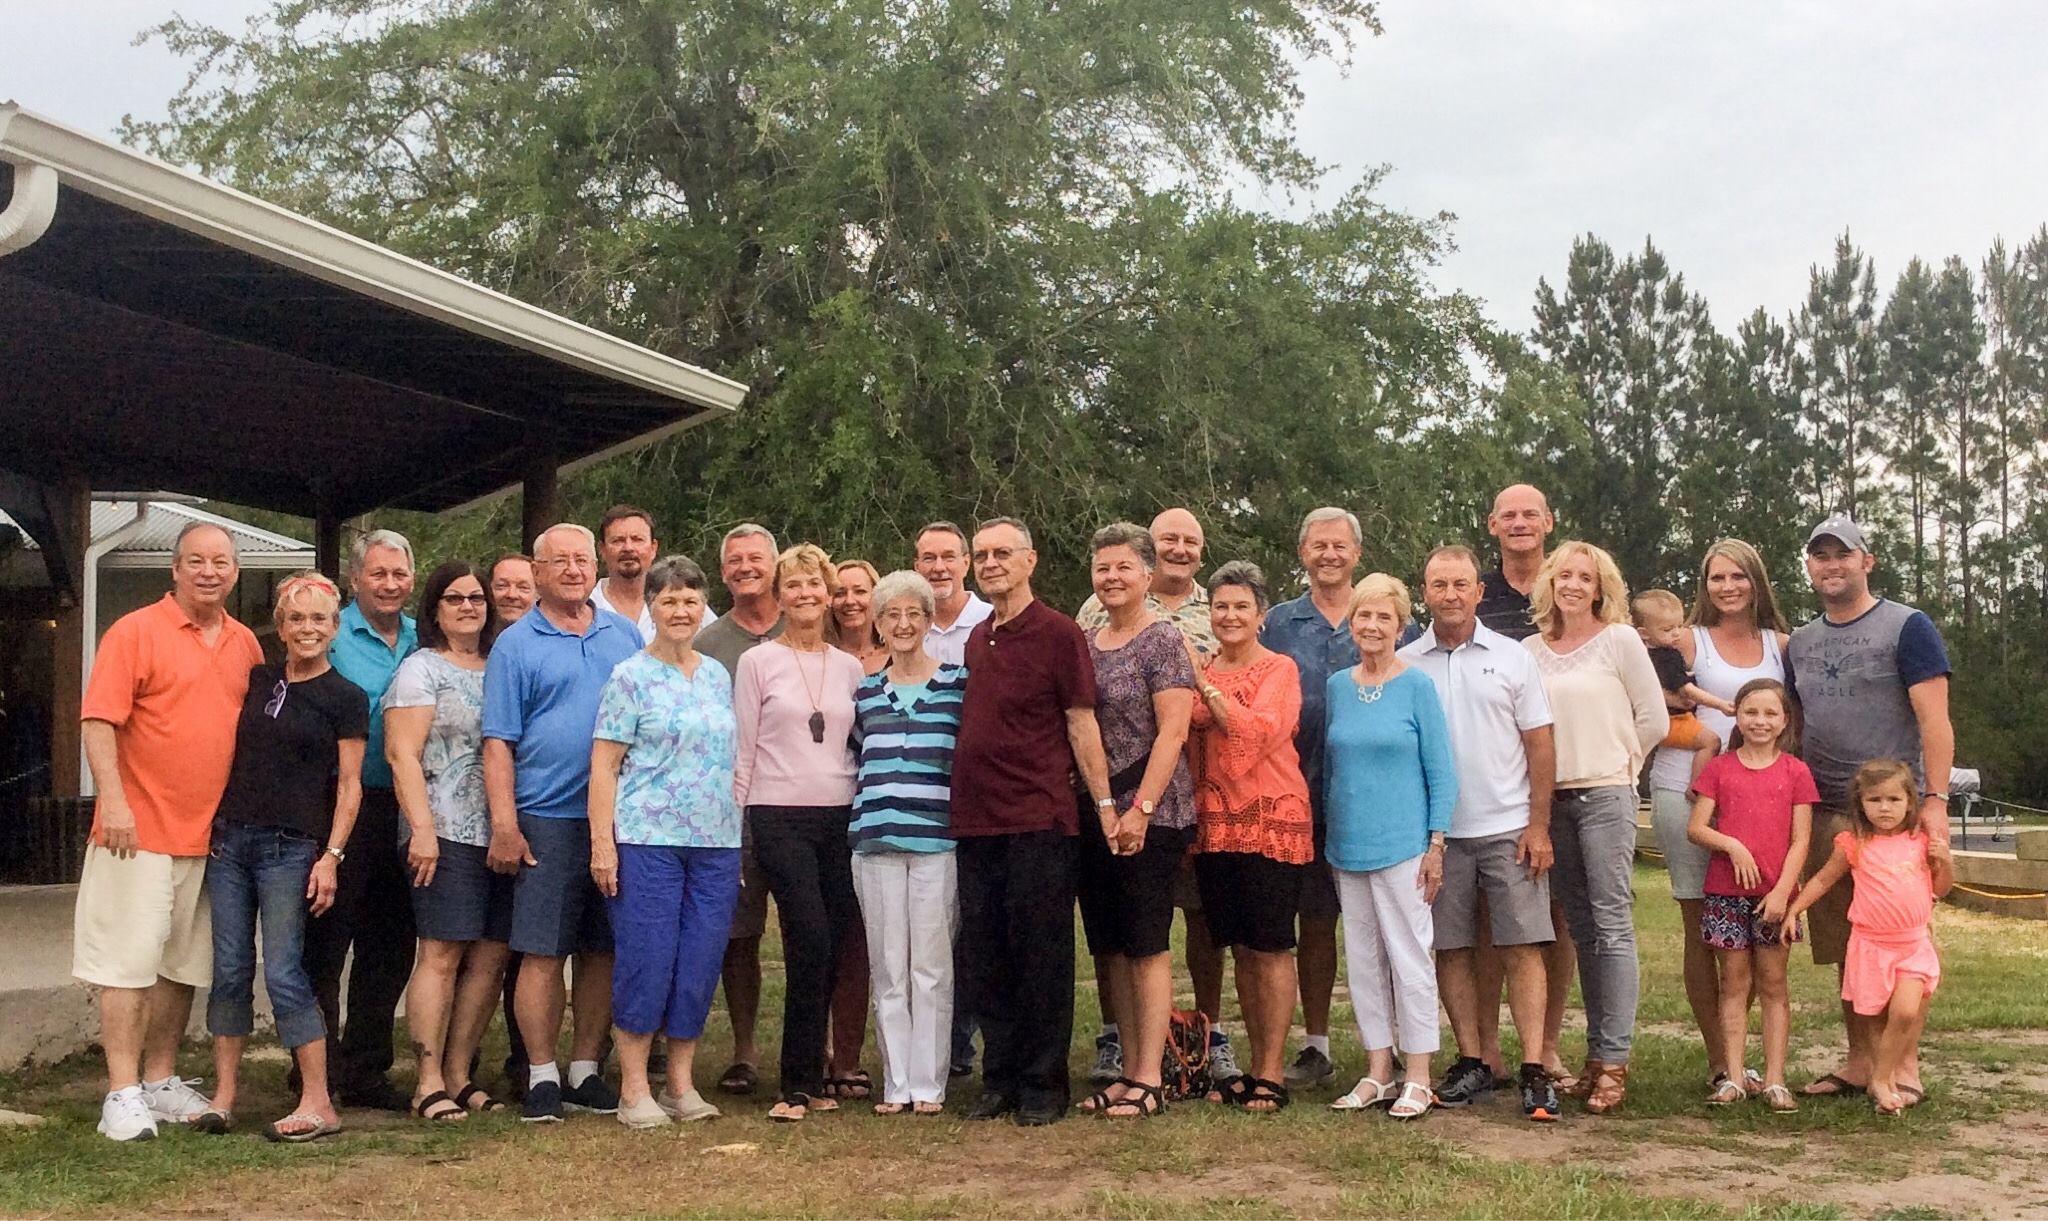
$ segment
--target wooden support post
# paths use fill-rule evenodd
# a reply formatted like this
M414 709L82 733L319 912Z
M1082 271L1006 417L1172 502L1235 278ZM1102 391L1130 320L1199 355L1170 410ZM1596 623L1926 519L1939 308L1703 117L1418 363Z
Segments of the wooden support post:
M557 452L552 437L536 434L529 443L525 456L522 491L522 509L520 547L522 551L529 549L542 532L559 521L558 474Z
M316 568L321 573L339 584L341 577L341 520L329 506L323 504L315 518L315 536Z
M86 623L83 598L67 590L58 597L53 647L51 722L49 734L52 796L73 799L81 794L82 750L80 716L85 679L84 664L85 633L97 630L97 625ZM81 583L96 580L96 574L83 571L90 540L91 498L90 483L80 475L66 474L55 483L52 518L60 536L64 568Z

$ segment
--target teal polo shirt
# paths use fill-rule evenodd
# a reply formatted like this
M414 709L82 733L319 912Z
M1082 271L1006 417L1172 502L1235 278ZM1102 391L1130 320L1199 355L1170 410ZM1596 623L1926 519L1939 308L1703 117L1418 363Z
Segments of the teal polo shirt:
M384 733L381 701L401 662L418 648L416 620L401 613L398 640L394 648L371 626L353 601L340 613L338 633L330 646L329 659L335 670L366 693L371 711L369 734L360 777L365 788L392 789L394 779L384 756Z

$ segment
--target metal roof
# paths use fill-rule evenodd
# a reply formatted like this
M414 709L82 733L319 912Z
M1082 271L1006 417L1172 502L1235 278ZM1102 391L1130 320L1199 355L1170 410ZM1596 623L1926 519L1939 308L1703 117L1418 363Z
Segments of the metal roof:
M314 561L314 544L265 530L185 503L162 500L94 501L91 505L91 540L97 542L134 522L138 505L147 506L138 526L105 554L102 564L108 567L154 567L170 563L177 535L187 524L197 521L219 526L233 537L244 568L312 568ZM35 541L24 532L24 543L27 550L39 550ZM0 524L15 525L5 512L0 510Z
M32 475L65 464L99 487L160 487L308 516L353 516L378 506L443 511L508 491L531 471L536 438L565 473L737 409L746 391L742 384L568 320L191 173L5 102L0 110L0 384L0 464Z

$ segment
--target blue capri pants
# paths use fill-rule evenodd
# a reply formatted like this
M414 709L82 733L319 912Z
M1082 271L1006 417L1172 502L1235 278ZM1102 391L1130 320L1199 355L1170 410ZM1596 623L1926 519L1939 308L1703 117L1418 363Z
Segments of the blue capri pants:
M701 1036L719 979L740 882L740 849L619 844L618 894L607 900L615 944L613 979L613 1021L620 1030L636 1034L662 1033L671 1039L693 1040Z

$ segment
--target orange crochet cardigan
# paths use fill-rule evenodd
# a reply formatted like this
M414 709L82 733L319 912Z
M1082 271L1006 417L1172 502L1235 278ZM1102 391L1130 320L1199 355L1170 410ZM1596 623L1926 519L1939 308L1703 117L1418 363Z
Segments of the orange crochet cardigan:
M1285 654L1271 653L1238 670L1207 670L1204 681L1220 690L1229 705L1228 732L1219 727L1206 701L1197 700L1193 713L1195 802L1198 816L1197 851L1256 853L1290 865L1313 861L1313 836L1309 796L1294 741L1302 706L1297 665Z

